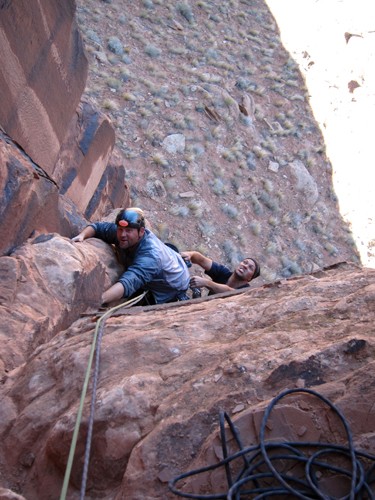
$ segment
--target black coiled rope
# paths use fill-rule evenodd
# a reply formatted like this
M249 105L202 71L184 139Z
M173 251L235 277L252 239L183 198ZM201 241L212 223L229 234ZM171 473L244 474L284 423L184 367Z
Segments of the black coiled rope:
M169 489L175 494L181 497L203 500L242 500L249 499L256 500L272 497L282 498L355 500L374 499L375 473L375 455L355 450L351 431L342 413L325 397L311 389L291 389L283 392L271 401L264 414L259 435L259 444L249 447L244 447L238 432L227 413L221 411L219 417L223 459L216 464L193 470L176 477L169 482ZM265 437L267 422L274 407L283 398L294 393L306 393L321 399L339 418L345 430L347 441L347 446L329 443L309 442L266 442ZM228 488L225 492L202 495L184 492L175 485L184 479L215 470L221 467L224 468ZM350 482L350 488L344 497L331 497L319 487L319 478L325 474L345 476ZM228 425L239 451L231 455L228 454L227 442L225 432L225 422ZM280 463L289 465L287 473L280 470ZM351 464L348 468L336 464L343 461ZM236 460L236 478L231 469ZM298 476L290 474L293 469L298 469ZM242 467L238 468L237 460L241 460ZM331 463L326 459L331 457ZM304 475L300 472L304 469Z

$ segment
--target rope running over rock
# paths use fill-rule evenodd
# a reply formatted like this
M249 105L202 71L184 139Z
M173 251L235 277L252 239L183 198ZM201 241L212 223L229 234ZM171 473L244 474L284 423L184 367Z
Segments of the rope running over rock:
M80 400L80 403L73 435L61 493L60 500L65 500L67 493L70 477L78 436L80 426L82 418L83 408L88 386L94 354L96 359L93 377L93 385L89 419L88 424L88 431L86 441L85 455L80 495L80 499L83 500L85 496L91 445L96 397L96 391L99 372L100 352L101 342L104 330L104 322L116 311L123 308L127 308L137 303L143 299L147 292L143 292L141 295L137 296L106 311L97 321L84 382Z

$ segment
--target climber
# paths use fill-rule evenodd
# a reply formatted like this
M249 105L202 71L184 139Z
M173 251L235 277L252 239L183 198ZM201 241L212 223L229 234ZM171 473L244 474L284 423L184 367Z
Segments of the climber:
M81 242L88 238L96 237L114 246L120 262L125 268L125 272L119 277L118 281L102 294L102 304L106 305L122 298L129 298L144 290L150 290L153 299L150 303L163 303L190 299L186 293L189 286L189 274L187 266L180 255L157 238L153 232L145 227L145 218L142 210L134 207L120 210L116 217L115 223L107 222L98 222L87 225L77 236L72 238L72 242Z
M184 260L200 266L210 278L199 276L192 276L190 282L190 286L196 288L206 287L209 291L209 295L233 290L248 287L250 281L254 279L260 275L260 266L254 258L247 257L239 264L233 272L227 267L218 263L196 251L186 251L180 253Z

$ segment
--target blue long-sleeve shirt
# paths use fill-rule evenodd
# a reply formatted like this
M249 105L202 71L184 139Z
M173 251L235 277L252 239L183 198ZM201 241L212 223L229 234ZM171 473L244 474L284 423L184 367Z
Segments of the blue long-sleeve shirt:
M115 245L121 262L125 266L125 271L117 280L124 286L124 297L131 297L138 289L151 290L157 304L173 301L179 293L188 289L190 277L186 264L180 255L158 239L154 233L147 229L141 241L133 248L129 250L121 249L117 237L117 227L115 223L101 222L90 224L94 229L96 237L110 244Z

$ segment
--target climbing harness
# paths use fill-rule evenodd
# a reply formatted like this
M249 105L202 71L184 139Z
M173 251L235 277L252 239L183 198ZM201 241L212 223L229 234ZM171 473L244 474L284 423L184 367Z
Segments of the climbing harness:
M100 350L101 342L103 335L105 321L117 310L130 307L141 301L148 292L143 292L141 295L137 296L106 311L97 321L90 353L78 411L69 453L60 500L65 500L68 488L74 457L83 410L84 403L88 386L93 359L95 353L95 364L93 378L93 385L87 436L86 441L85 455L83 471L80 494L80 500L84 499L85 495L91 444L96 396L96 392L99 370Z

